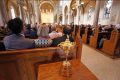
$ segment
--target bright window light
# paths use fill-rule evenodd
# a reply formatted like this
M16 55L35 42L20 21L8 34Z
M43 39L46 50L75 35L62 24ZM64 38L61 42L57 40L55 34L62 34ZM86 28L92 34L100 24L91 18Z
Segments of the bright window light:
M14 9L12 6L11 11L12 19L16 18L15 17L15 14Z
M81 2L82 6L84 3L85 2Z

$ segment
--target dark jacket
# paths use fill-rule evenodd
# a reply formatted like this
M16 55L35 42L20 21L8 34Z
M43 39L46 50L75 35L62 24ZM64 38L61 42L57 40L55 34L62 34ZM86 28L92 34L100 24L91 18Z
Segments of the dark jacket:
M62 37L54 38L51 46L56 46L62 42L64 42L66 40L67 36L68 35L63 35ZM72 42L74 42L74 39L70 36L69 35L69 40Z

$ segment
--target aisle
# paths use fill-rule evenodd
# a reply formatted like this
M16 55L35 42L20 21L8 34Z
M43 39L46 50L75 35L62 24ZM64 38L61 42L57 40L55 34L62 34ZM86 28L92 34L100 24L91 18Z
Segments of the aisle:
M90 69L92 73L93 72L99 80L120 80L120 59L112 59L104 55L88 46L87 45L83 45L82 54L82 61L89 69L89 71Z

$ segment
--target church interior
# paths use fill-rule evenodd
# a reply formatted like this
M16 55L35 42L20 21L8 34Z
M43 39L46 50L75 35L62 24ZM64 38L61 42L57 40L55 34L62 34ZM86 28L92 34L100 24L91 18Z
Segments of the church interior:
M120 0L0 0L0 80L120 80Z

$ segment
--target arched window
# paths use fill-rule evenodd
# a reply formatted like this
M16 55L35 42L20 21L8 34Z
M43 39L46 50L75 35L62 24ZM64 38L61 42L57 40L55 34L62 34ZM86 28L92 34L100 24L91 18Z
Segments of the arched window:
M88 10L87 19L90 20L92 15L93 9L93 7L90 7Z
M15 17L15 12L13 7L11 7L11 14L13 20Z
M104 17L105 19L109 19L110 17L111 10L112 4L113 1L111 0L106 0L105 2L104 13Z

